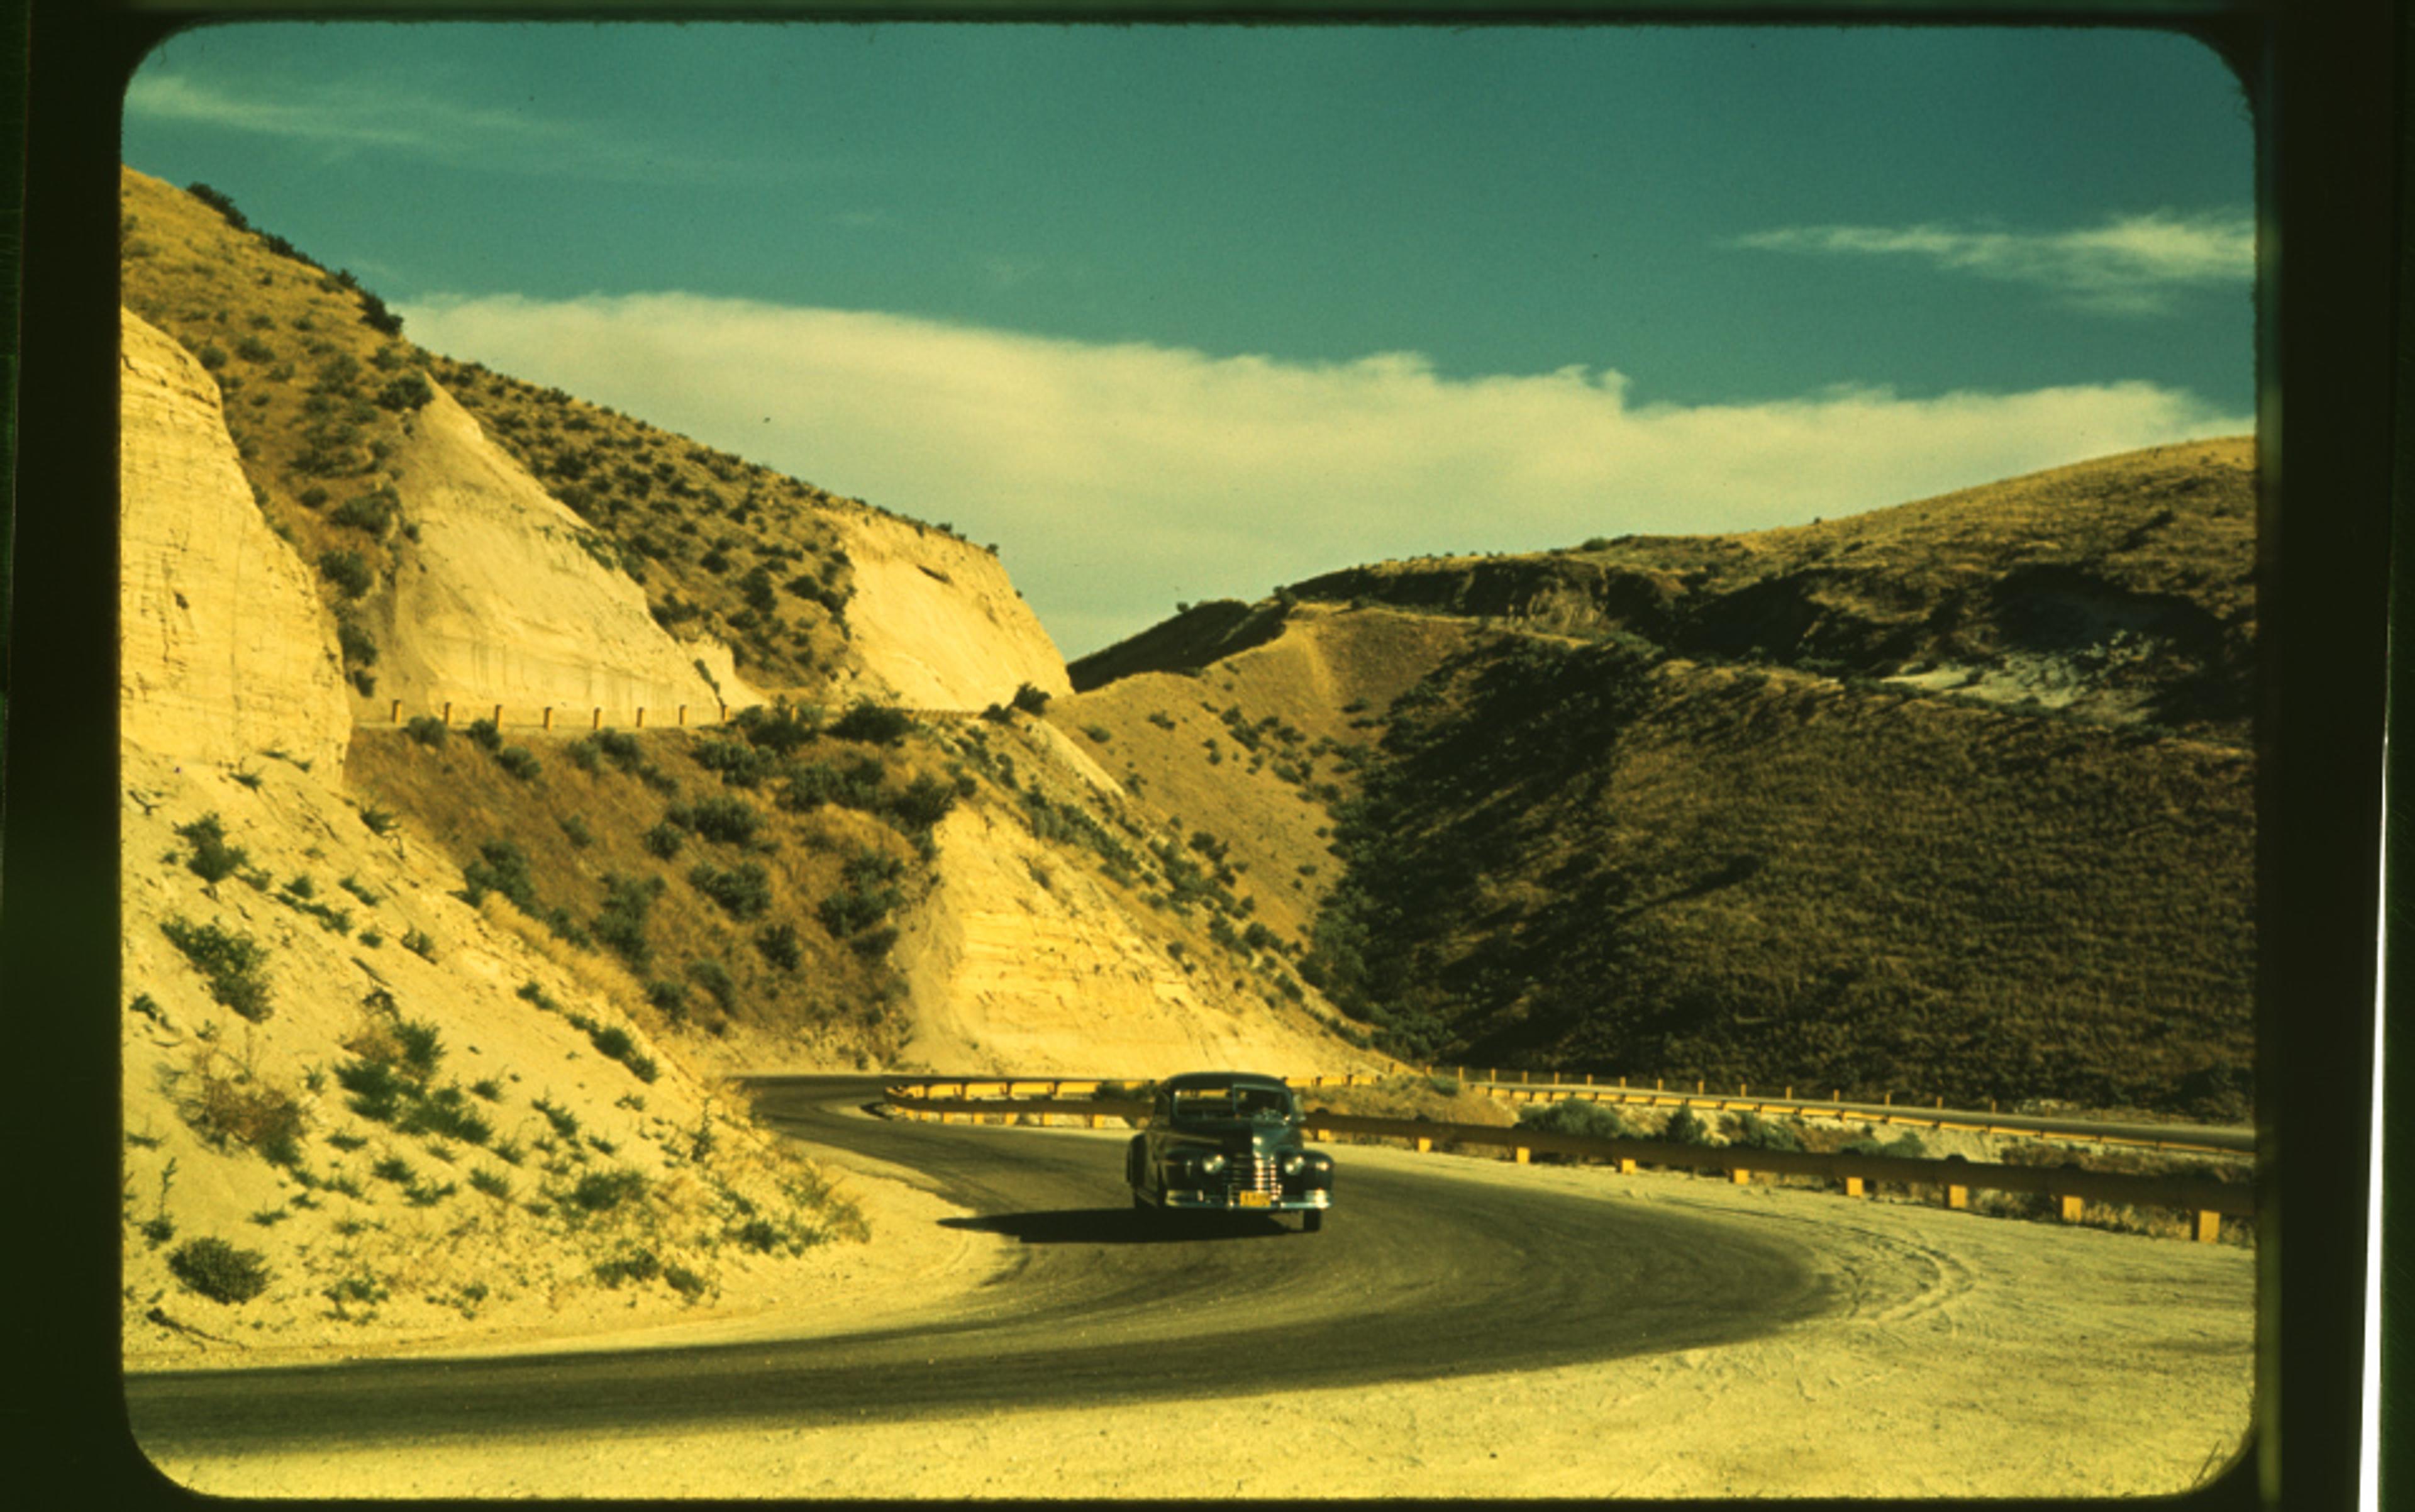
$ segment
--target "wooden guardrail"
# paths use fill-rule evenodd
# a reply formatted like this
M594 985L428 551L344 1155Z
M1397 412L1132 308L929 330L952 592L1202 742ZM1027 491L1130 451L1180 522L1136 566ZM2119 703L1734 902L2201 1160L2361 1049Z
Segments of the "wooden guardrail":
M634 711L634 728L648 728L648 706L634 706L633 711L591 705L552 705L509 706L520 718L505 720L507 705L458 702L458 711L465 724L485 718L498 728L526 728L595 731L617 726L623 712ZM725 701L709 707L698 705L692 716L689 705L653 706L654 727L688 727L728 723L728 708ZM430 706L421 717L434 717L449 727L456 724L457 701L443 701ZM398 726L404 724L403 699L391 698L387 724ZM613 718L608 726L607 712Z
M1643 1167L1722 1171L1739 1185L1759 1175L1802 1175L1838 1182L1847 1197L1866 1197L1878 1182L1937 1190L1948 1208L1966 1209L1972 1190L1990 1190L2042 1195L2053 1200L2062 1221L2079 1221L2086 1201L2177 1210L2188 1220L2192 1238L2208 1243L2218 1239L2222 1217L2253 1218L2257 1208L2251 1186L2197 1177L2154 1177L1970 1160L1783 1151L1743 1145L1709 1146L1670 1142L1577 1134L1531 1128L1462 1124L1340 1114L1312 1107L1305 1122L1309 1138L1328 1139L1336 1133L1404 1140L1421 1153L1447 1143L1507 1148L1520 1163L1541 1152L1600 1161L1626 1175ZM886 1101L910 1115L942 1122L1068 1116L1100 1129L1108 1118L1135 1119L1148 1110L1146 1100L1068 1095L1098 1089L1102 1080L1009 1081L934 1079L888 1085ZM1003 1089L1027 1087L1048 1095L1016 1096Z

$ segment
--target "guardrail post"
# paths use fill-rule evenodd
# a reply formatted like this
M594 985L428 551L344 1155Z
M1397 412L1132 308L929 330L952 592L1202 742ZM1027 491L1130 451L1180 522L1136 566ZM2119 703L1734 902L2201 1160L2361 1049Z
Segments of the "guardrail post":
M1421 1135L1415 1138L1415 1147L1418 1153L1430 1153L1432 1148L1432 1142L1431 1137Z
M1731 1170L1732 1184L1740 1185L1748 1184L1750 1179L1750 1172L1744 1168L1738 1167Z
M1889 1090L1882 1094L1882 1105L1892 1106L1892 1092Z
M1784 1090L1784 1098L1789 1100L1792 1100L1794 1094L1794 1090L1792 1085L1787 1085Z
M442 706L441 718L443 725L449 727L452 705L450 701L445 701Z
M1616 1166L1618 1174L1630 1175L1638 1173L1638 1162L1632 1158L1622 1157L1617 1160Z
M1514 1146L1513 1151L1514 1163L1523 1164L1530 1163L1531 1154L1529 1147L1523 1146Z
M1945 1204L1948 1208L1958 1210L1968 1209L1969 1190L1967 1186L1949 1183L1945 1188Z
M549 731L551 727L551 706L543 706L541 712L541 728Z
M1841 1098L1840 1089L1832 1089L1832 1103L1840 1102Z
M643 706L638 706L635 712L635 727L643 729L644 711Z
M726 701L721 701L719 705L719 722L726 723L728 716L728 707Z
M493 722L500 730L502 725L503 705L499 703L494 706Z
M1088 1127L1094 1129L1102 1127L1102 1115L1097 1114L1089 1114L1088 1117Z
M1664 1079L1660 1078L1655 1078L1655 1092L1662 1091Z
M390 714L390 723L400 723L399 712L401 701L398 697L391 700Z
M2081 1220L2084 1207L2083 1199L2076 1195L2062 1194L2058 1199L2058 1216L2062 1222L2078 1222Z
M1704 1079L1697 1079L1696 1093L1699 1096L1704 1094L1705 1085Z
M676 725L683 727L685 724L685 704L681 704L676 707Z
M1738 1097L1742 1099L1748 1096L1748 1084L1740 1080Z
M1866 1179L1859 1176L1847 1176L1845 1180L1846 1195L1850 1197L1861 1197L1867 1195Z

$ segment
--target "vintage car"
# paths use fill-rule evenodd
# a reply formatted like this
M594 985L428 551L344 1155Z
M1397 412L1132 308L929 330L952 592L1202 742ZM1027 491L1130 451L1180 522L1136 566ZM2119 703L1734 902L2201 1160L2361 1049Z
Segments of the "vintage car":
M1289 1087L1277 1077L1241 1072L1192 1072L1169 1078L1153 1086L1142 1130L1128 1145L1126 1174L1135 1207L1159 1211L1298 1212L1302 1232L1316 1232L1330 1204L1333 1169L1331 1158L1305 1147L1302 1107Z

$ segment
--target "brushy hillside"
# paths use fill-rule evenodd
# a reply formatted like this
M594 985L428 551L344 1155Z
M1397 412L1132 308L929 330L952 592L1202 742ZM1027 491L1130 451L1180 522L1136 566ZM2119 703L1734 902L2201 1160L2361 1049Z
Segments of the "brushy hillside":
M531 748L506 743L486 725L448 730L433 720L355 733L346 780L363 799L406 816L450 853L471 899L498 898L488 911L668 1029L684 1025L761 1055L874 1063L891 1058L906 1029L899 982L886 958L898 935L895 920L927 884L932 829L973 784L904 716L866 706L825 726L813 711L749 711L731 727L708 731L606 731Z
M1093 752L1259 876L1291 882L1267 918L1301 947L1301 974L1403 1057L2016 1101L2037 1098L2241 1117L2252 1085L2254 771L2246 723L2254 641L2252 445L2231 441L2154 449L1853 517L1736 537L1600 539L1561 553L1386 563L1310 579L1258 606L1203 605L1078 666L1068 726L1090 725ZM1382 646L1337 676L1331 648Z
M851 665L845 619L852 575L830 516L868 507L565 394L424 351L402 337L402 321L344 270L327 270L279 236L253 227L223 195L188 193L128 169L122 175L123 301L201 358L223 391L228 425L264 516L312 564L350 555L364 583L391 576L394 537L412 529L393 462L407 417L425 401L428 380L440 382L508 453L594 529L588 549L643 585L653 618L677 636L711 636L730 645L742 675L759 689L821 691ZM375 684L375 650L356 624L347 635L348 666L365 693Z
M2255 468L2252 440L2234 438L2124 454L1849 517L1733 536L1600 538L1554 554L1418 560L1339 571L1292 586L1284 597L1386 604L1584 637L1627 633L1689 657L1779 665L1842 677L1901 679L1926 690L2165 726L2204 738L2246 743L2253 669Z

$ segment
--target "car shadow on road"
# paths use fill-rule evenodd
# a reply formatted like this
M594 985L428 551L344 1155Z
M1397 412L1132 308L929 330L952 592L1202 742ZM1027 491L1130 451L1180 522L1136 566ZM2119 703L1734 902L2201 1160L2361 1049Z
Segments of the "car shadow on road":
M956 1229L1004 1235L1026 1244L1144 1244L1268 1238L1297 1233L1292 1226L1264 1214L1161 1212L1153 1209L1102 1208L1035 1211L942 1219L940 1225Z

